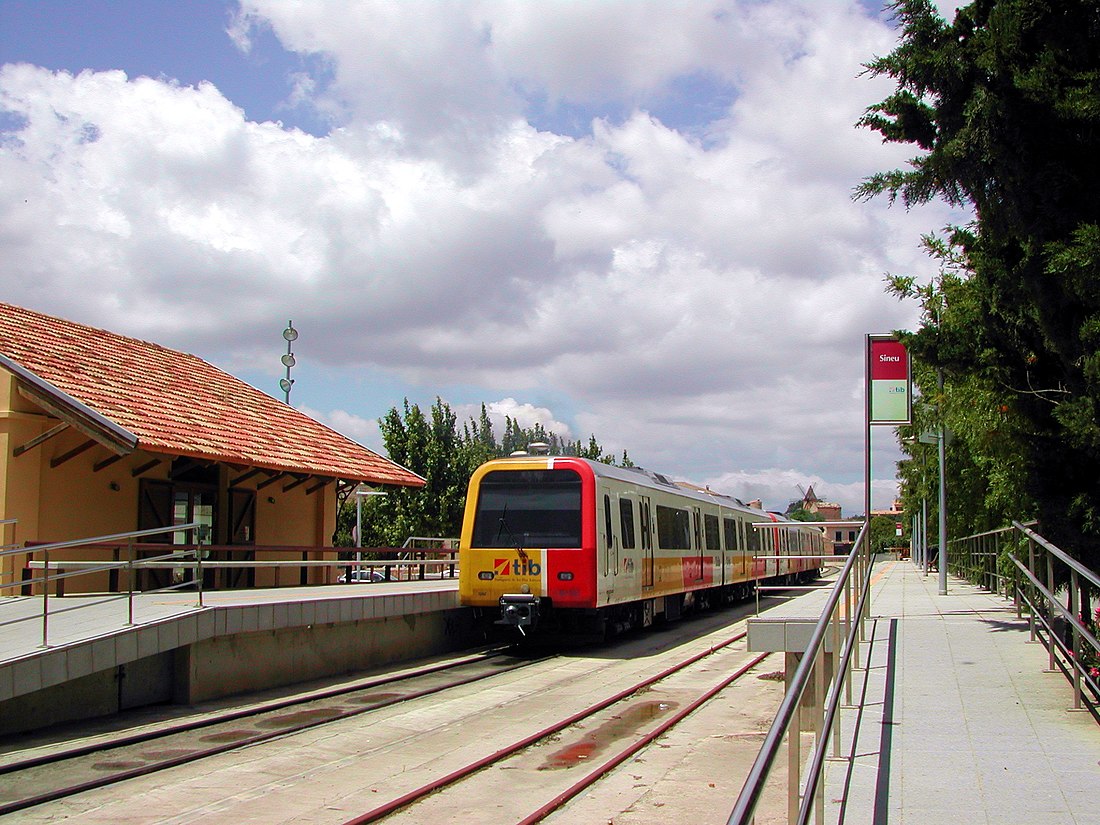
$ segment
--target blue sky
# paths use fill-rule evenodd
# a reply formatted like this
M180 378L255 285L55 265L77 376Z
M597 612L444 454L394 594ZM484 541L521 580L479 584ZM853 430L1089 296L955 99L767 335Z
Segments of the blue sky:
M257 30L250 53L244 54L225 33L237 9L236 3L195 0L160 2L153 0L1 0L0 5L0 58L5 62L25 62L51 69L69 71L121 69L130 76L168 77L188 86L211 81L252 120L275 120L319 135L328 131L328 124L307 108L284 105L290 90L286 78L297 71L324 71L307 57L287 52L270 31Z
M911 212L851 201L851 189L867 174L905 163L907 152L853 126L865 107L890 93L889 83L861 77L861 63L892 48L894 32L877 4L838 0L610 0L589 4L500 0L473 2L184 2L0 0L0 243L4 300L196 353L280 398L282 329L291 318L300 332L292 403L377 450L377 418L407 398L426 407L439 395L465 416L485 402L499 422L506 414L578 439L594 433L606 447L655 470L780 508L808 485L852 511L862 500L862 335L912 326L917 310L884 295L884 272L932 275L918 236L962 217L935 205ZM895 453L887 431L876 431L876 507L889 502Z

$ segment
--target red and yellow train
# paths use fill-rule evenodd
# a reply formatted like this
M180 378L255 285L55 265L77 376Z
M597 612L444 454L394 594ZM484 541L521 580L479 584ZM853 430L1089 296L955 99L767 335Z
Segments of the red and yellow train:
M803 527L728 497L678 486L662 476L639 468L618 468L582 458L528 455L486 462L471 477L459 549L460 603L478 609L484 617L526 632L549 629L566 633L602 633L679 617L685 610L747 597L759 581L791 585L817 577L821 561L797 556L819 556L823 549L821 528Z

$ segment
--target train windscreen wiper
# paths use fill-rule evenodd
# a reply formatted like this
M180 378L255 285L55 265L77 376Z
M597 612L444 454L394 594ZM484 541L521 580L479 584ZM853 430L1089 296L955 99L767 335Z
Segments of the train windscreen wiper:
M524 542L518 541L508 526L506 518L508 505L506 501L499 520L499 525L496 538L498 542L502 534L506 533L512 544L521 555L523 555Z

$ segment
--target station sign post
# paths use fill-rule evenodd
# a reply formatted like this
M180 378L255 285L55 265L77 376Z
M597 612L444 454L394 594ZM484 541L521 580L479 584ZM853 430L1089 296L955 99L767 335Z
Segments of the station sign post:
M868 424L873 425L886 425L896 426L912 424L912 400L910 358L906 347L892 336L870 335L868 339L868 359L869 405Z
M865 514L868 532L870 528L872 475L871 470L871 430L874 425L900 426L912 423L912 389L910 356L906 348L894 335L870 334L866 336L866 382L865 386L866 404L865 455Z

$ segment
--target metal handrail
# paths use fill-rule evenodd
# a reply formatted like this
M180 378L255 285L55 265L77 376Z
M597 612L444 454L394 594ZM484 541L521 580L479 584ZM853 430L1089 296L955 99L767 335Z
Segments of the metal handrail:
M1075 709L1081 710L1084 702L1083 683L1088 683L1095 697L1100 698L1100 681L1085 666L1085 642L1092 648L1092 659L1100 662L1100 641L1082 621L1080 599L1080 578L1084 578L1100 593L1100 576L1025 525L1014 521L1012 526L1028 539L1028 560L1027 565L1010 552L1008 557L1030 584L1032 592L1031 599L1018 584L1015 589L1017 614L1021 614L1021 602L1026 603L1030 611L1029 625L1032 640L1037 638L1036 618L1042 623L1047 632L1047 646L1050 671L1063 664L1057 661L1055 649L1060 650L1073 675L1062 668L1063 672L1072 683ZM1068 610L1058 599L1055 586L1054 559L1069 568L1068 586L1070 603ZM1059 636L1048 617L1052 610L1071 628L1071 639L1068 646ZM1037 563L1035 549L1036 544L1046 551L1046 582L1041 581L1036 572ZM1042 594L1045 605L1037 604L1034 599L1034 590ZM1096 713L1096 702L1090 702L1094 713Z
M1012 526L951 541L951 571L972 583L1003 593L1005 598L1014 598L1018 618L1022 618L1022 604L1029 610L1029 628L1031 641L1042 641L1048 652L1049 670L1061 669L1073 685L1075 709L1081 709L1084 700L1083 685L1088 684L1095 695L1100 698L1100 679L1093 676L1085 665L1085 644L1092 648L1091 658L1100 662L1100 641L1081 618L1079 600L1081 578L1087 580L1100 593L1100 576L1047 540L1033 529L1038 523L1013 521ZM1059 600L1054 565L1056 561L1068 568L1069 609ZM1027 560L1023 559L1010 547L1002 547L1010 534L1017 534L1027 540ZM1065 623L1072 637L1068 644L1060 637L1053 623L1058 618ZM1015 575L1002 574L996 567L1002 555L1008 560ZM1036 546L1046 553L1045 559L1037 559ZM1046 639L1039 633L1037 623L1046 631ZM994 552L987 548L991 538L994 542ZM1057 650L1064 654L1061 662L1056 655Z
M82 575L101 572L104 568L63 572L51 576L49 555L51 550L127 541L131 550L128 562L109 563L120 568L132 569L142 565L142 560L134 561L132 551L133 539L145 536L163 534L169 532L189 532L207 527L199 521L180 525L173 525L170 529L158 528L131 531L86 539L69 540L36 545L30 548L21 548L17 551L7 551L3 555L11 555L15 552L28 553L42 553L44 574L41 580L33 579L29 582L21 582L20 586L42 582L42 638L41 647L48 647L49 609L49 586L51 582ZM201 545L192 549L174 552L160 558L181 558L194 554L198 567L198 600L201 608L203 599ZM133 577L132 572L128 577L129 624L133 625ZM178 586L171 586L163 590L175 590Z
M789 682L783 699L754 763L747 776L734 808L728 820L728 825L749 825L785 738L798 714L798 709L824 645L827 631L843 595L850 590L853 571L863 576L854 580L861 590L852 619L841 667L834 669L830 706L839 701L841 683L847 681L847 669L852 659L861 630L869 589L870 564L863 547L867 537L869 522L865 522L827 600L826 605L812 632L801 660ZM807 776L807 790L802 799L797 822L804 823L808 818L811 806L816 797L824 758L818 759L816 752L812 764L817 772ZM828 726L823 728L816 744L820 750L828 740L836 719L835 706L825 717ZM797 782L799 777L789 777L788 782ZM789 735L798 736L797 729Z

